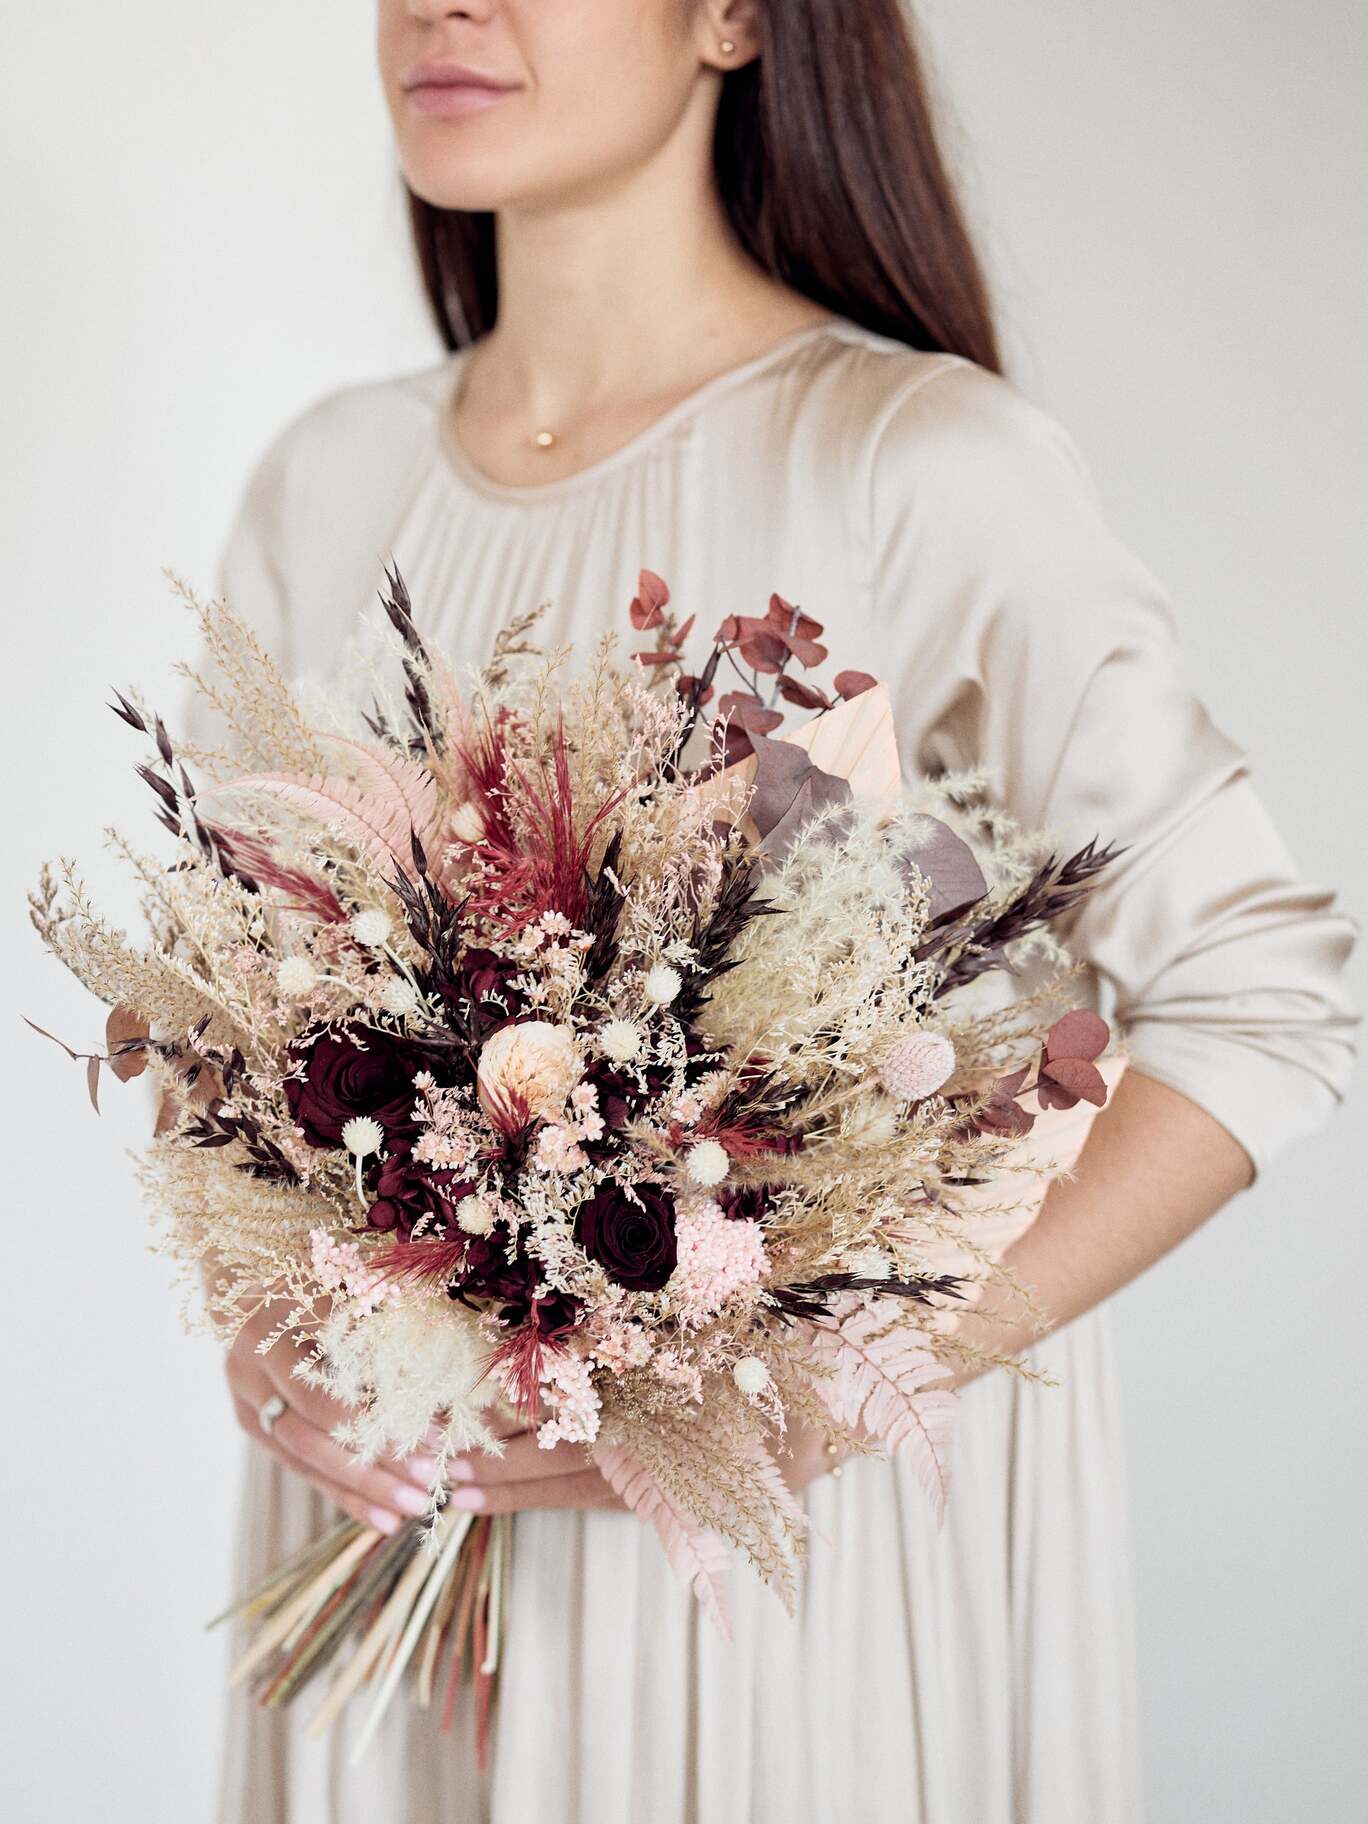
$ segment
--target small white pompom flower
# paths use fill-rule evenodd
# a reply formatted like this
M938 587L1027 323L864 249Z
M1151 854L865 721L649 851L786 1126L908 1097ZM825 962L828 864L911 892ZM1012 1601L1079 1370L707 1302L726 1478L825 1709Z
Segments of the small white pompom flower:
M888 1093L898 1101L915 1101L931 1095L948 1080L955 1067L955 1050L950 1040L940 1033L924 1032L902 1038L893 1045L879 1069L879 1080Z
M303 956L291 956L283 959L277 964L276 973L277 985L281 994L287 998L296 998L306 995L313 987L317 979L316 971L311 961Z
M763 1361L752 1355L737 1361L732 1370L733 1379L738 1389L748 1397L757 1396L765 1390L770 1380L769 1370Z
M384 1012L399 1017L404 1017L415 1013L420 1005L420 995L410 982L397 975L385 983L380 996L380 1004Z
M462 1200L457 1206L457 1223L465 1233L477 1236L487 1236L493 1228L497 1212L494 1204L489 1198L479 1195L472 1195Z
M721 1183L728 1175L730 1160L725 1148L715 1139L704 1139L691 1148L686 1156L685 1165L687 1175L692 1182L703 1187L710 1187Z
M613 1062L626 1063L637 1057L641 1049L643 1035L638 1024L632 1020L615 1018L605 1024L599 1035L600 1045L604 1055Z
M349 1119L343 1126L341 1132L342 1144L359 1160L378 1152L384 1140L384 1131L380 1123L371 1117L360 1116Z
M644 979L643 988L646 999L657 1005L669 1005L678 995L682 986L682 979L678 971L668 964L657 964L648 971Z
M357 942L367 948L379 948L388 941L392 928L390 916L380 907L367 907L352 918L350 926L352 935Z

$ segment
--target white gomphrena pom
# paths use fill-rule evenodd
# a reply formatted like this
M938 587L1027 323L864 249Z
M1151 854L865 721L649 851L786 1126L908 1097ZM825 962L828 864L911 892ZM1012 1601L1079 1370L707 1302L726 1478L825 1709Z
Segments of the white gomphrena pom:
M277 964L276 973L277 985L282 995L288 998L296 998L307 994L315 985L317 974L312 962L304 956L291 956L283 959Z
M384 1140L384 1131L380 1123L370 1117L359 1116L349 1119L341 1129L342 1144L359 1160L378 1152Z
M641 1049L643 1036L640 1026L636 1022L626 1019L613 1019L606 1022L599 1035L600 1046L605 1057L614 1062L625 1063L637 1057Z
M493 1228L497 1212L494 1204L489 1198L479 1195L472 1195L460 1201L456 1210L458 1226L466 1233L476 1236L487 1236Z
M392 924L389 915L380 907L367 907L355 915L350 922L351 934L360 945L369 948L379 948L387 942L391 934Z
M384 1012L399 1017L408 1016L417 1011L420 1005L420 995L411 983L403 978L397 976L387 981L381 993L380 1003Z
M943 1034L924 1032L901 1038L893 1045L879 1069L879 1080L886 1091L898 1101L915 1101L931 1095L947 1081L954 1070L956 1059L953 1045Z
M725 1148L715 1139L704 1139L691 1148L686 1156L685 1164L687 1175L692 1182L703 1187L711 1187L721 1183L728 1175L730 1160Z
M678 971L668 964L657 964L648 971L644 979L643 988L646 998L656 1005L668 1005L677 997L682 986L682 979Z
M452 839L456 842L471 845L478 843L483 837L483 820L476 806L468 800L456 810L450 819L449 828Z
M733 1379L738 1389L746 1396L753 1397L763 1392L770 1382L769 1370L763 1361L752 1355L737 1361L732 1370Z

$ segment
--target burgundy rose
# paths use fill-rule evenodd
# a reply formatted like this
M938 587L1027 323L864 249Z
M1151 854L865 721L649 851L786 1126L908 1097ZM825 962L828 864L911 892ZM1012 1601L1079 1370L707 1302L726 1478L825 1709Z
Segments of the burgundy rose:
M383 1156L374 1174L375 1197L367 1216L369 1227L384 1231L394 1230L407 1237L424 1216L438 1219L445 1230L450 1228L457 1203L474 1190L472 1182L458 1180L455 1171L443 1168L433 1169L414 1161L405 1150Z
M601 1265L612 1281L630 1290L656 1290L662 1287L673 1273L677 1260L673 1199L659 1186L641 1185L628 1190L610 1181L579 1209L576 1219L576 1238L587 1254Z
M525 999L512 984L519 968L515 963L486 949L473 947L465 951L454 974L439 986L444 998L456 1008L462 1024L476 1044L481 1043L493 1030L525 1011Z
M305 1076L286 1079L284 1087L291 1112L311 1146L339 1147L343 1125L356 1116L368 1116L380 1123L389 1146L413 1136L414 1075L425 1066L420 1051L380 1031L367 1031L363 1047L345 1034L324 1034L307 1047L294 1048L304 1056Z
M579 1303L569 1294L542 1288L540 1272L518 1240L511 1258L503 1243L493 1237L470 1237L467 1242L463 1263L448 1289L450 1296L467 1303L475 1298L500 1302L499 1320L508 1327L520 1327L532 1320L542 1337L558 1337L576 1325L580 1311Z

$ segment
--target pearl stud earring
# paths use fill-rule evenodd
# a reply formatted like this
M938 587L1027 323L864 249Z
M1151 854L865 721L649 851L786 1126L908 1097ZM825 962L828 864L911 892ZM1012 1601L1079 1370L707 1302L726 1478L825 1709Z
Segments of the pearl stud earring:
M719 50L724 55L730 55L735 51L736 47L734 41L727 39L723 39L720 43Z

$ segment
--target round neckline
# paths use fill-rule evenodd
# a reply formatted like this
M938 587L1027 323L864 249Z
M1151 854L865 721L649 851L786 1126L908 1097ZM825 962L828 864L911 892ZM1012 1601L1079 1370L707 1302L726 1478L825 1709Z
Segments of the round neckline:
M612 451L566 476L539 483L519 484L499 482L475 466L455 435L451 420L451 407L466 358L474 344L451 351L444 370L444 382L438 394L434 430L437 451L445 466L473 491L492 498L532 502L550 499L584 488L642 454L673 427L717 396L816 338L838 331L844 320L835 316L787 334L758 354L713 375Z

